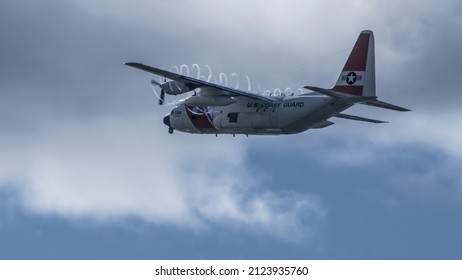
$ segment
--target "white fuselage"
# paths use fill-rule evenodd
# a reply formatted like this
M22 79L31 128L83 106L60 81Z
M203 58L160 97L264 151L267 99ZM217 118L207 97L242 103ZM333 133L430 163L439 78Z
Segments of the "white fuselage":
M237 99L235 103L224 106L198 106L188 105L188 99L182 100L164 119L164 123L175 130L191 133L206 134L228 134L267 135L290 134L299 133L311 128L321 128L332 124L327 119L353 105L327 96L314 94L305 94L307 95L281 97L279 101L259 101L246 98Z
M351 52L338 77L337 81L333 87L323 88L309 85L302 87L313 92L299 95L277 96L259 94L250 90L250 81L248 91L240 90L236 87L228 87L227 79L219 84L210 82L217 79L210 73L208 77L200 76L199 70L196 78L184 75L180 71L176 73L136 62L128 62L124 64L165 78L164 83L151 80L151 84L160 87L159 104L163 104L165 95L179 95L189 93L193 95L183 100L180 100L170 113L164 117L163 122L167 126L170 134L176 130L189 133L200 134L224 134L267 135L292 134L303 132L311 128L321 128L334 124L327 119L334 117L372 123L385 123L383 121L339 113L356 104L360 104L399 111L409 111L409 110L377 99L375 81L375 65L374 36L372 31L364 30L359 35ZM220 82L223 73L220 73Z

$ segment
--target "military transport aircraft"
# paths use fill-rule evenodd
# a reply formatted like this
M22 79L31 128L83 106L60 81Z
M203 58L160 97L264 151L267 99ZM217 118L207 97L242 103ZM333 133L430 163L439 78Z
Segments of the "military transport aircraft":
M410 111L407 109L377 100L375 85L375 70L374 37L372 31L367 30L361 32L344 66L334 87L329 89L312 86L304 86L310 92L296 95L292 94L275 96L259 94L234 88L204 80L160 69L134 62L125 63L125 65L146 71L170 80L163 83L152 81L161 87L161 93L159 102L162 106L166 94L171 95L178 95L194 91L193 95L179 101L169 114L162 120L172 134L174 130L191 133L204 134L216 134L274 135L299 133L312 128L323 128L334 124L329 119L333 117L375 123L385 123L382 121L340 113L355 104L361 104L399 111Z

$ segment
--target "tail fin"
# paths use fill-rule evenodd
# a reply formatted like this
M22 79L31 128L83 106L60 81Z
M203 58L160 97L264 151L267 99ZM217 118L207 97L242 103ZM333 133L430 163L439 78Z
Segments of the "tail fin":
M375 65L374 36L372 31L366 30L361 32L351 52L335 85L332 89L334 91L345 93L358 96L375 97L376 96L375 85Z

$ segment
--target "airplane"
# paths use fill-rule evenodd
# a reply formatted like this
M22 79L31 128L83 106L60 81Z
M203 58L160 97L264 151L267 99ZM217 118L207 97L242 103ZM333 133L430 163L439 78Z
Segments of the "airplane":
M168 128L170 135L176 130L183 132L195 134L217 134L272 135L279 135L300 133L310 129L323 128L335 124L329 119L333 117L373 123L387 123L383 121L340 113L356 104L366 105L398 111L409 111L411 110L378 100L376 94L374 36L372 31L364 30L360 34L333 88L322 88L314 86L304 86L309 92L296 95L292 94L275 96L258 94L250 91L241 90L201 79L195 78L134 62L128 62L124 64L171 80L163 83L151 81L161 87L161 95L158 103L162 105L166 94L171 95L179 95L194 91L193 95L180 100L172 110L163 118L163 122Z

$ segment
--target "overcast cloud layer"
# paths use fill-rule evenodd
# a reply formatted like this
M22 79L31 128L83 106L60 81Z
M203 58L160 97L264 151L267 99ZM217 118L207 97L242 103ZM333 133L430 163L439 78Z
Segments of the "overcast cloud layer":
M393 186L422 203L450 198L462 204L462 110L461 55L462 5L459 1L251 1L58 1L4 1L0 14L1 53L0 80L0 189L15 193L15 206L35 214L113 224L131 217L160 226L179 228L199 234L208 228L219 226L231 231L270 236L282 241L299 242L315 238L317 228L329 223L330 196L322 191L323 185L313 186L299 163L326 167L324 177L335 176L338 168L390 168L394 173L385 180ZM377 87L379 99L412 109L408 114L361 107L351 109L351 113L390 121L390 124L374 126L337 120L335 126L290 137L261 137L201 136L176 133L169 135L161 120L170 108L158 106L149 86L150 75L121 65L127 61L137 61L161 67L196 63L210 65L215 72L247 74L264 89L332 85L359 33L363 29L373 29L376 39ZM438 155L437 165L412 172L405 168L401 174L393 162L407 162L410 158L423 159L416 155L419 150ZM392 196L382 199L388 207L396 207L400 199ZM287 155L294 155L294 162L283 162ZM266 169L267 162L276 162L272 169ZM301 170L293 176L281 177L293 173L289 170Z

